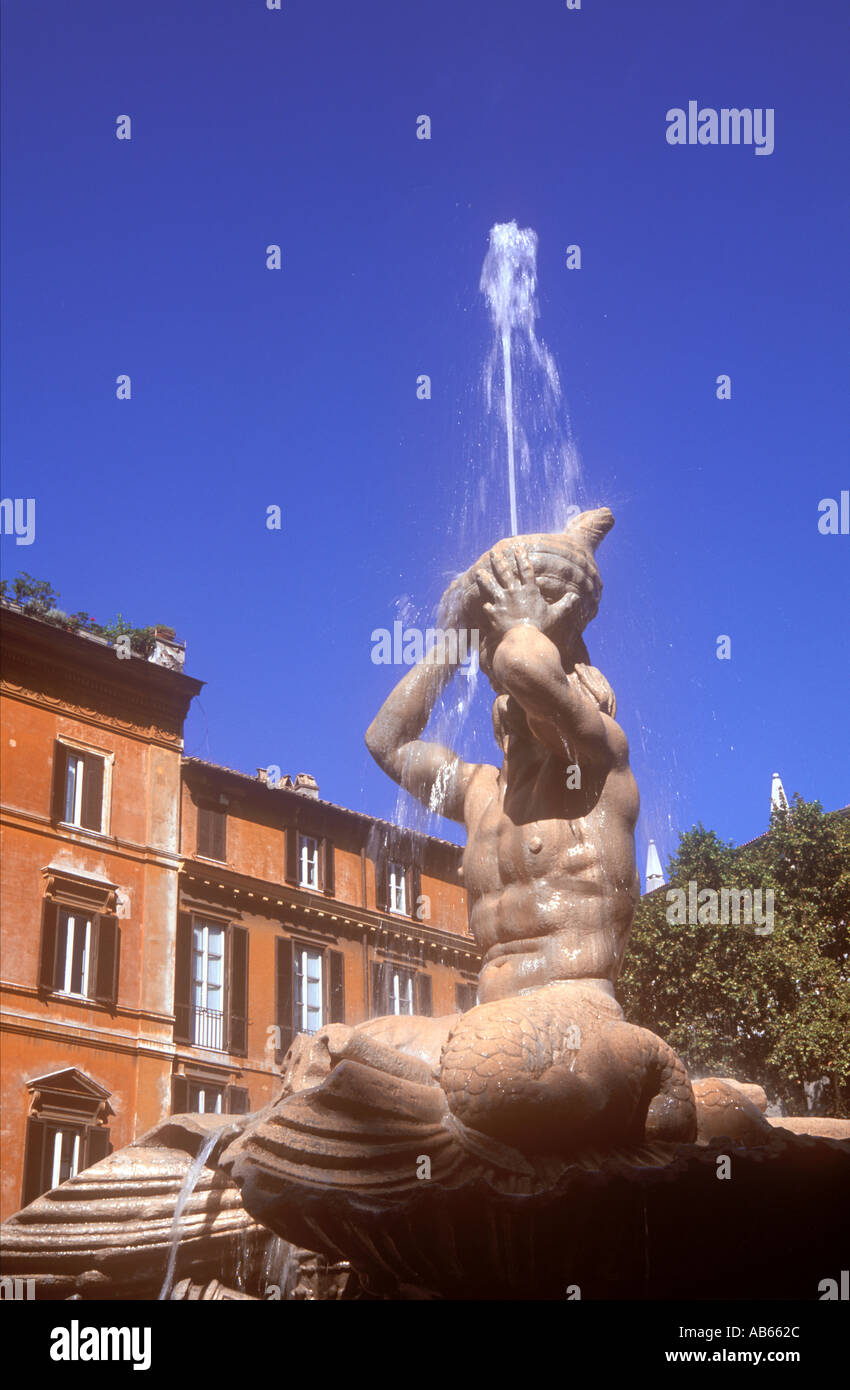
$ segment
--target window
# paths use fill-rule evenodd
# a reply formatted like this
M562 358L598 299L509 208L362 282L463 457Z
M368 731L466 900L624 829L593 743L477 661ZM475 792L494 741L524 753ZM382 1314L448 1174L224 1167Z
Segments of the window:
M224 1087L203 1083L190 1081L188 1085L188 1104L187 1108L189 1112L201 1114L210 1113L221 1114L223 1109Z
M325 837L303 833L296 827L290 826L285 829L285 880L293 885L333 896L335 891L335 865L334 846L331 840Z
M224 1034L224 927L213 923L196 921L193 930L193 971L192 976L193 994L192 1045L222 1050Z
M406 1015L433 1016L432 996L432 980L430 974L387 961L373 961L371 968L371 1017L382 1017L388 1015Z
M296 1031L310 1034L315 1033L323 1024L323 952L319 950L297 949L295 953L295 1011Z
M420 900L420 872L409 846L396 845L388 850L386 845L379 850L375 864L375 882L376 906L379 911L415 918Z
M109 1092L74 1067L29 1081L30 1107L27 1122L22 1193L22 1205L27 1205L41 1195L65 1182L107 1155L111 1150L108 1120L113 1113L109 1103Z
M390 912L404 915L407 911L407 878L405 868L396 862L390 861L388 865L388 907Z
M98 832L104 829L106 755L83 750L60 742L56 744L54 771L54 816L61 823Z
M315 838L299 835L299 886L318 889L319 885L319 847L318 842Z
M461 1013L465 1012L473 1007L477 1004L477 987L474 983L455 983L455 1000L456 1010Z
M57 960L58 978L55 986L59 992L80 997L88 997L91 954L92 920L82 915L65 910L60 912Z
M324 1023L345 1022L345 976L343 951L308 946L281 935L275 942L276 1014L275 1060L279 1064L283 1059L295 1035L302 1032L312 1033Z
M197 815L197 855L222 863L226 863L226 828L227 816L225 811L219 808L199 805Z
M68 1127L47 1125L46 1132L47 1164L50 1170L49 1188L55 1188L79 1171L82 1131Z
M177 917L174 1011L175 1015L175 1041L191 1046L245 1055L247 1048L248 1022L248 930L236 924L212 920L181 911Z
M414 1011L414 971L393 967L390 972L389 985L389 1012L396 1015L412 1015Z
M250 1109L250 1098L247 1088L228 1083L223 1075L211 1076L191 1069L187 1074L176 1073L172 1075L171 1114L237 1114L248 1113Z
M72 998L89 999L114 1007L118 996L120 933L116 917L110 913L97 913L91 909L46 898L44 902L39 984L41 990ZM90 900L106 901L109 894L92 886L88 894ZM80 885L78 903L84 901L87 886ZM69 884L69 896L73 896L74 884Z

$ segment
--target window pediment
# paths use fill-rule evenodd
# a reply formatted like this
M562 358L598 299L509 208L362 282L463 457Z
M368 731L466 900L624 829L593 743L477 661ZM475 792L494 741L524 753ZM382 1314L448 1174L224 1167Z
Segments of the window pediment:
M48 866L44 871L46 896L63 905L77 907L104 914L114 914L116 909L117 886L106 880L97 879L62 868Z

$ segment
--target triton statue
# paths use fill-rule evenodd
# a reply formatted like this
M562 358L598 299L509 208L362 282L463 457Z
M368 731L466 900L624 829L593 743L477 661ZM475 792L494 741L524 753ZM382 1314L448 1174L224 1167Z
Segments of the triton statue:
M367 731L366 743L382 769L422 802L466 826L468 837L462 873L469 900L471 930L483 954L477 1007L461 1017L427 1023L427 1037L441 1043L440 1080L453 1114L466 1125L518 1146L560 1152L652 1137L691 1141L697 1132L694 1099L683 1063L658 1037L626 1023L613 992L640 892L633 841L640 797L629 767L627 739L615 720L616 699L604 675L590 664L582 633L597 611L602 587L593 551L615 522L608 508L582 513L562 533L503 540L449 588L441 607L456 628L480 630L479 662L495 691L493 726L502 766L466 763L454 752L420 737L438 698L456 668L427 658L402 678ZM405 1018L363 1025L371 1036L406 1050L416 1029Z

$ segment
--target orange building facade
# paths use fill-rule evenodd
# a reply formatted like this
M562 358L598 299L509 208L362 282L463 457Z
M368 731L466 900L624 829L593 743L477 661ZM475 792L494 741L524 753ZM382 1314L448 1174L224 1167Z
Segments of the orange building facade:
M312 777L278 778L263 769L254 777L183 756L183 722L202 683L183 673L184 649L169 629L157 629L153 653L122 660L104 639L58 629L7 602L2 605L2 904L0 972L0 1075L2 1079L2 1218L176 1111L234 1113L257 1109L276 1094L280 1064L294 1034L332 1022L354 1023L386 1013L449 1013L473 1003L479 956L468 930L458 848L321 800Z

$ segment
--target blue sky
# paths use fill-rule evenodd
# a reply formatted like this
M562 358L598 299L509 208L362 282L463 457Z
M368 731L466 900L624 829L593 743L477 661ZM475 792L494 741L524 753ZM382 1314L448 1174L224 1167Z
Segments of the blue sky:
M697 819L739 842L766 827L771 773L830 809L849 801L847 603L850 537L818 534L818 501L850 487L842 346L847 315L846 7L837 0L721 0L704 7L673 0L506 3L288 0L274 13L260 0L146 0L146 4L9 0L5 7L3 496L36 497L36 543L26 548L2 537L3 572L51 579L66 609L174 625L188 644L188 670L209 682L187 725L186 751L247 771L271 763L317 776L323 797L391 817L396 790L369 761L362 734L398 671L371 663L371 631L394 620L399 600L429 607L453 570L470 562L459 523L469 456L482 432L481 370L491 333L478 282L491 224L513 219L539 233L539 333L557 361L591 504L611 505L617 525L598 553L606 591L587 643L614 686L643 798L639 854L654 834L664 857ZM665 112L695 99L702 105L775 109L775 152L764 158L751 147L669 147ZM508 530L500 459L484 463L495 538ZM282 245L282 271L265 269L267 244ZM133 399L116 401L115 378L130 373ZM718 373L732 376L732 400L714 398ZM116 117L131 115L132 141L115 140ZM566 270L564 249L581 245L582 270ZM432 376L432 400L416 400L418 374ZM265 529L268 505L282 506L282 530ZM732 637L732 660L716 660L717 635ZM416 117L431 116L432 140L416 140Z

